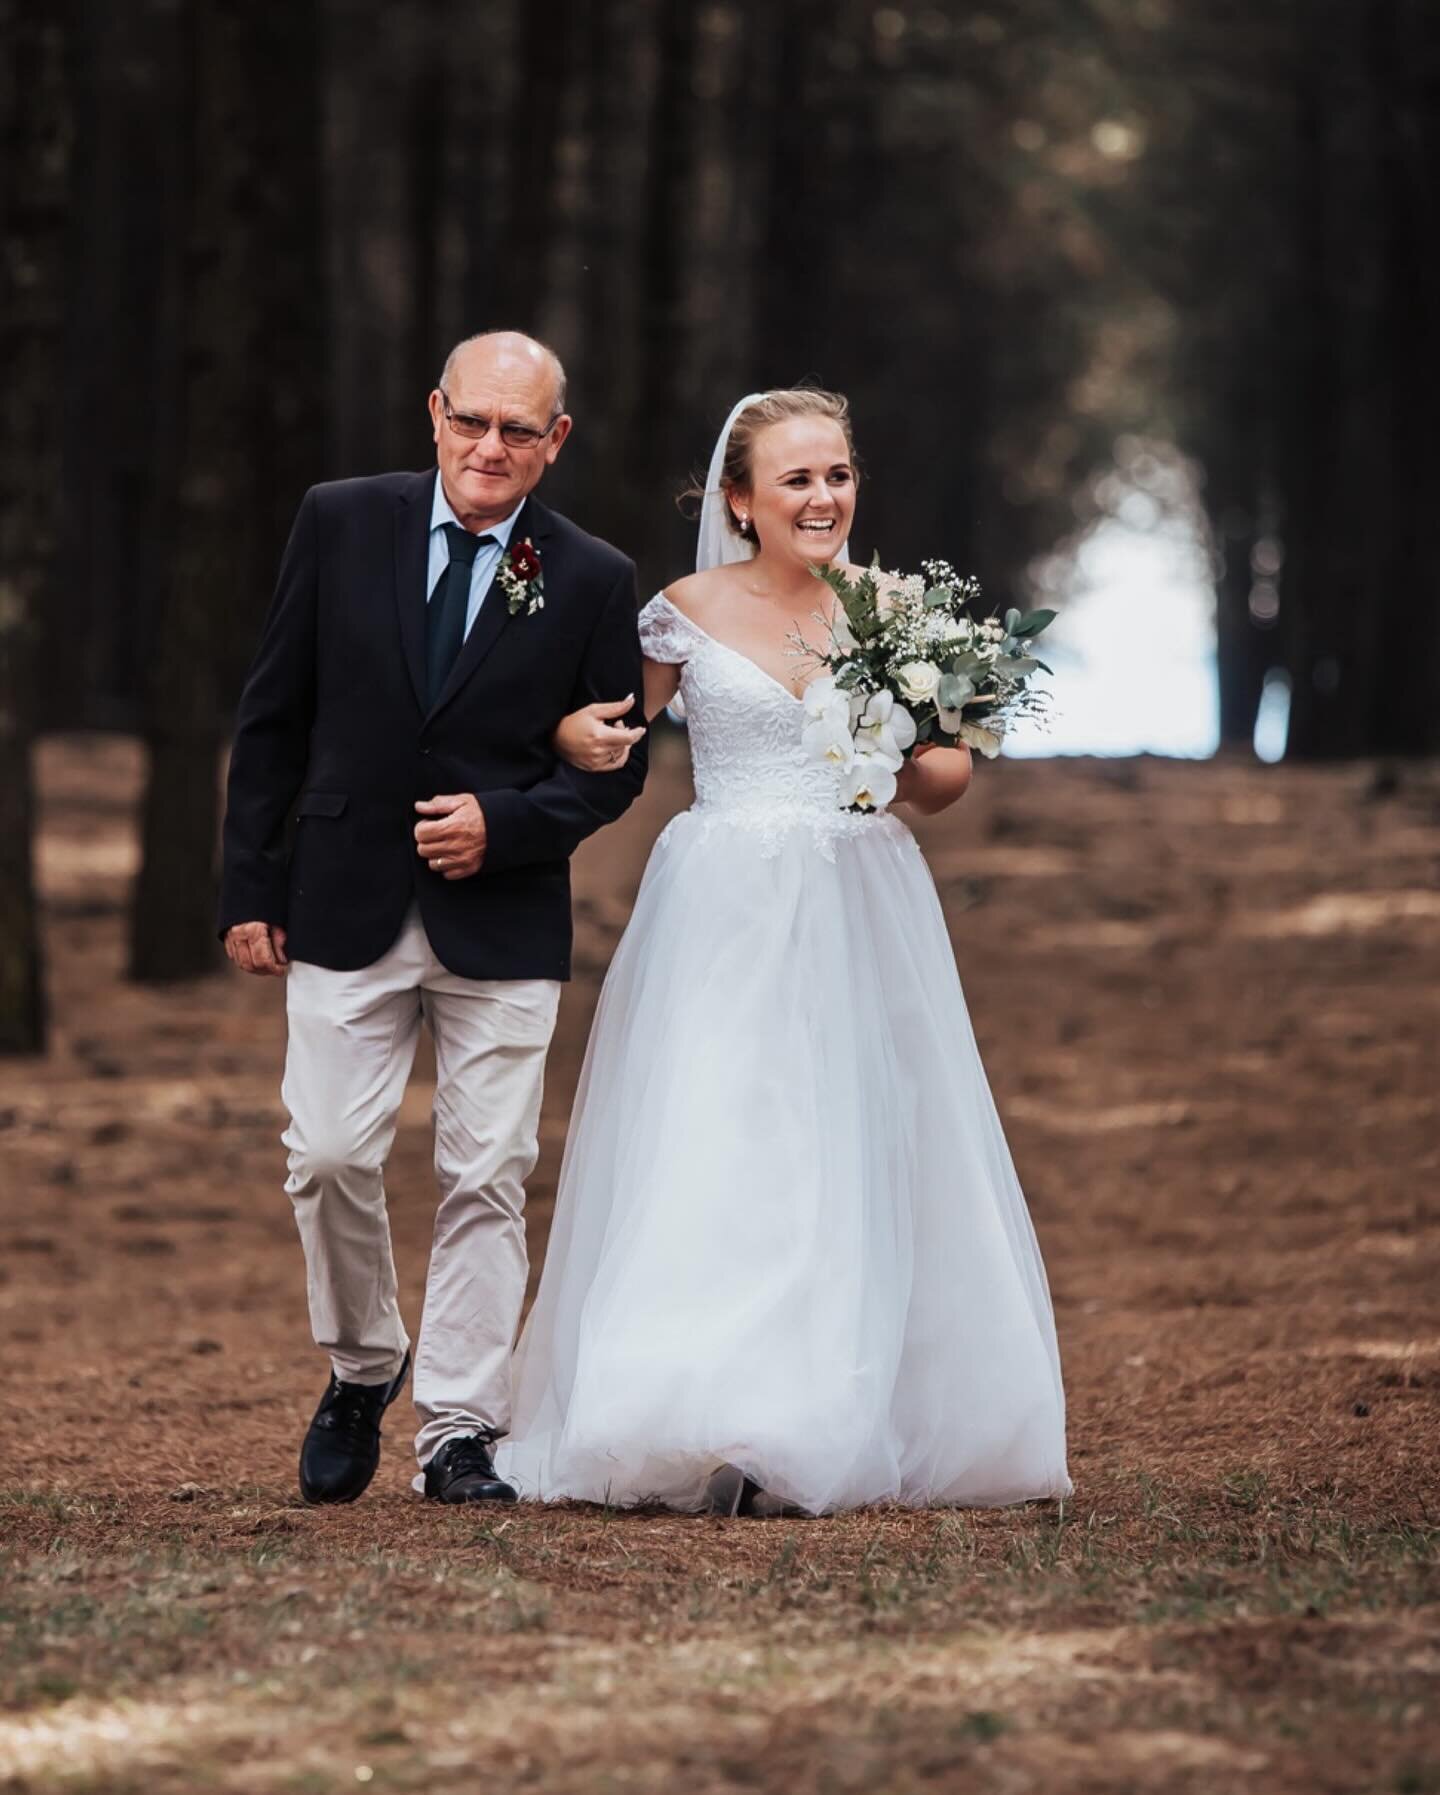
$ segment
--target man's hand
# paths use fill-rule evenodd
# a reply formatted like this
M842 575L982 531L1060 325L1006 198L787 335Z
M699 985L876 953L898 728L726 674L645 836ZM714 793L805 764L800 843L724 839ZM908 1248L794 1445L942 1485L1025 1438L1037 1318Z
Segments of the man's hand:
M438 796L429 800L417 801L415 808L426 820L418 823L414 830L418 853L431 869L451 881L471 877L479 870L484 858L487 837L485 819L476 799L470 794Z
M260 976L284 976L290 965L285 953L287 934L286 928L257 921L234 925L227 930L224 939L226 956L244 972Z

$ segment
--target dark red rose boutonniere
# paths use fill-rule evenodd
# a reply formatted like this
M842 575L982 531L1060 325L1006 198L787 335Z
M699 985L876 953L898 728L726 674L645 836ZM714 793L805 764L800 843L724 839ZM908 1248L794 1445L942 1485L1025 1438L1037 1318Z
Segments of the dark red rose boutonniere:
M506 596L508 613L513 617L524 611L526 615L533 615L544 607L543 571L539 553L530 539L526 538L519 542L511 544L503 558L498 578Z

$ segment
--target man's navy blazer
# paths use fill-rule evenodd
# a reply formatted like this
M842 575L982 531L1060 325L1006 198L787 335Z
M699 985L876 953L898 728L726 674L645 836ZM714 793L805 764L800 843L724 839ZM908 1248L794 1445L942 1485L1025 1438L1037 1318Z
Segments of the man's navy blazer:
M343 480L311 488L299 508L261 641L240 701L228 779L219 926L259 920L287 928L289 956L334 969L363 968L388 951L416 899L433 950L450 971L476 979L569 978L572 930L568 858L583 838L624 812L644 784L647 742L638 742L623 770L600 774L581 773L556 760L549 738L563 714L595 700L637 696L630 724L643 720L636 570L628 558L530 497L516 520L510 543L532 540L542 564L544 609L511 617L499 579L494 581L435 704L426 702L426 588L429 528L436 471ZM415 848L416 800L457 793L474 793L485 816L488 841L478 874L452 882L429 870Z

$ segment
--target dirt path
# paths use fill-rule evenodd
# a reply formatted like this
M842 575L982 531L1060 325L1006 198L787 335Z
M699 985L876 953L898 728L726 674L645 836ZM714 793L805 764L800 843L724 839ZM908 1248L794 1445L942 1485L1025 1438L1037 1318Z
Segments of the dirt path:
M1050 1267L1070 1395L1075 1499L1062 1510L747 1523L525 1508L497 1523L438 1513L409 1498L403 1421L370 1495L352 1511L308 1512L293 1497L295 1447L325 1375L306 1333L303 1268L279 1177L281 1007L274 986L225 976L159 995L118 983L139 764L132 746L75 738L46 745L41 873L50 929L57 1038L46 1063L0 1066L0 1327L6 1381L0 1412L0 1789L332 1790L503 1787L555 1790L1440 1790L1440 1093L1440 775L1376 799L1371 770L1297 771L1233 765L1017 763L986 769L959 813L924 828L981 1043ZM564 1002L529 1213L536 1267L543 1251L566 1116L595 994L654 833L687 795L680 744L670 743L642 806L580 856L578 978ZM422 1059L405 1106L390 1175L397 1252L413 1328L431 1222L427 1067Z

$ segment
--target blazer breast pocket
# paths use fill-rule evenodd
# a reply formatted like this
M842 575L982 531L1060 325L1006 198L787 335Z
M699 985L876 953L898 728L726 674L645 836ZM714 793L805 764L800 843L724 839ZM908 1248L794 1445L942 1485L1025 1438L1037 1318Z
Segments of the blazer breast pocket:
M348 794L318 791L308 791L301 794L296 807L296 814L300 817L323 817L336 818L344 814L348 801Z

